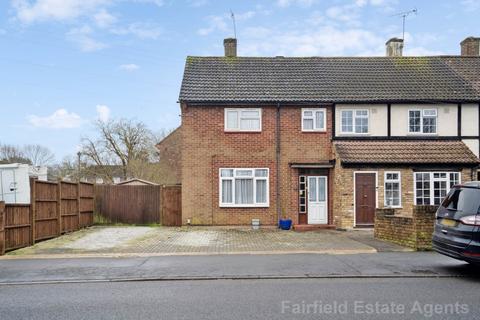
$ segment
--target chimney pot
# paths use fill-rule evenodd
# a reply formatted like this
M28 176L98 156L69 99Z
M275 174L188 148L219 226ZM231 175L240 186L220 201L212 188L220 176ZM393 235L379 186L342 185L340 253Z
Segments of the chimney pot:
M223 40L225 41L224 42L225 56L228 57L236 57L237 55L237 39L235 38L227 38Z
M386 56L391 57L399 57L403 55L403 51L404 41L403 39L396 38L392 38L386 42Z
M461 55L464 56L480 56L480 37L468 37L465 39L460 43L461 47Z

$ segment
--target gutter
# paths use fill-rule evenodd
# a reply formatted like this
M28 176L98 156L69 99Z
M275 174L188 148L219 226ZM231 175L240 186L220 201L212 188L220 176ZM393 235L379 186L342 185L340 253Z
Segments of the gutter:
M281 158L280 149L280 144L281 140L280 131L280 102L277 103L276 114L276 131L275 129L276 135L276 187L275 185L276 191L276 201L277 217L277 221L280 221L281 217L280 196L280 156Z

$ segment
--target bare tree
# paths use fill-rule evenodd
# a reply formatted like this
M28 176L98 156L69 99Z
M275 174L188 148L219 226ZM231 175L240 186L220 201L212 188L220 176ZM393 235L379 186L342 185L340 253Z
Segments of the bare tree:
M74 158L69 156L68 156L63 159L61 163L57 164L54 165L49 168L49 175L52 179L52 180L56 179L61 180L73 180L73 179L77 173L78 170L77 165Z
M89 163L94 165L95 170L99 170L104 175L111 180L112 178L109 172L112 166L120 166L122 171L123 178L127 179L129 172L129 165L134 162L142 162L147 163L155 157L155 140L154 136L144 123L133 120L119 119L106 122L100 121L94 122L100 138L95 140L88 138L82 139L82 149L81 153L86 157Z
M30 145L26 145L22 148L23 152L23 156L29 160L32 165L37 166L48 166L53 164L55 157L53 153L47 148L43 146L36 144L32 144Z
M31 164L31 162L25 156L20 147L12 145L2 144L0 146L0 163L22 163Z

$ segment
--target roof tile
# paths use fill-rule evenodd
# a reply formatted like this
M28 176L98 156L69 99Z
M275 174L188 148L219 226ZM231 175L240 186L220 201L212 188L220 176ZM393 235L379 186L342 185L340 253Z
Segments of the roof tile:
M340 159L343 164L478 164L479 160L472 152L462 141L450 140L409 140L387 141L338 141L334 143L336 151Z

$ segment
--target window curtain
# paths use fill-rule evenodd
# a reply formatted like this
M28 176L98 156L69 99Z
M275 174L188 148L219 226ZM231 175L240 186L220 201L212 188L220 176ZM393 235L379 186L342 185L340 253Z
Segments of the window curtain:
M232 193L232 189L233 183L232 185L232 180L223 180L222 183L222 202L225 203L232 203L233 194Z
M257 180L256 183L256 202L259 203L266 203L267 201L267 181L265 180Z
M254 203L253 198L253 179L236 179L235 182L235 203L238 204L252 204Z

